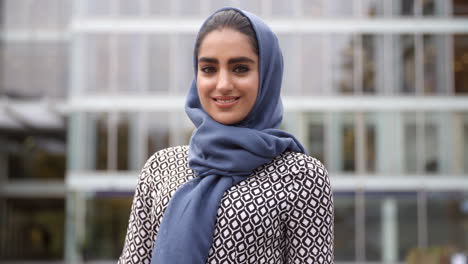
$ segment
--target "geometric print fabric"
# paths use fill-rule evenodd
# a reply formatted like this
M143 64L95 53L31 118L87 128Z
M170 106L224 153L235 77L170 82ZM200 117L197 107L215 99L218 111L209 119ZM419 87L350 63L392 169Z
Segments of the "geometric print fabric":
M333 263L333 207L332 192L327 172L323 165L316 159L301 153L285 152L266 164L258 168L245 180L227 190L224 194L218 210L213 242L209 252L207 264L244 263ZM165 149L157 152L147 161L140 174L133 202L124 247L118 264L150 263L155 239L167 204L178 187L194 177L193 171L188 167L188 146L180 146Z

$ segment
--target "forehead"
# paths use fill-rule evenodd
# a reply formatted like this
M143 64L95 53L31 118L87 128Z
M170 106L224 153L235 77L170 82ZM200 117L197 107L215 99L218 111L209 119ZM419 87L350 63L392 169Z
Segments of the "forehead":
M211 57L238 56L247 56L251 57L256 58L257 56L253 49L249 37L242 33L233 29L228 28L224 28L219 30L215 30L207 34L201 43L198 55L198 57L204 56Z

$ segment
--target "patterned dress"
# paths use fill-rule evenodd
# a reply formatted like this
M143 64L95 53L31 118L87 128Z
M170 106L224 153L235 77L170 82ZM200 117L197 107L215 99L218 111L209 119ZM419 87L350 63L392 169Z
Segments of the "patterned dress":
M303 154L292 152L285 152L266 164L258 168L245 180L232 187L224 194L218 211L213 241L207 262L208 264L235 263L333 263L333 209L332 192L326 169L318 160ZM140 175L133 202L123 251L118 264L150 263L155 239L158 232L163 214L172 196L178 187L194 177L193 171L188 167L188 146L179 146L165 149L157 152L147 161Z

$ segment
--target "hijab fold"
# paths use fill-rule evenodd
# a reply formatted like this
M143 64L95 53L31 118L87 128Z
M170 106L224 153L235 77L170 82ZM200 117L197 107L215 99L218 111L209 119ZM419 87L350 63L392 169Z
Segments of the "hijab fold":
M287 150L305 153L304 147L291 134L278 129L282 119L283 110L280 96L283 68L283 60L277 37L261 19L251 13L234 8L227 7L218 10L207 19L203 25L216 13L225 10L236 10L249 19L256 35L259 49L259 90L255 104L246 118L236 125L223 125L212 119L202 108L198 94L196 83L197 69L197 53L193 58L195 77L192 82L184 109L196 128L190 140L189 151L189 166L194 172L196 177L178 188L171 199L163 216L153 251L152 264L206 264L212 243L217 214L221 199L225 191L251 175L254 170Z

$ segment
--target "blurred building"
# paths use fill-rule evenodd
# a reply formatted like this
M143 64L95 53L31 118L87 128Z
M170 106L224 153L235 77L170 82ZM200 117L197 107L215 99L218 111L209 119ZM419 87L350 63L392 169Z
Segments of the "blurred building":
M133 0L0 0L0 263L34 263L115 262L122 248L133 194L140 168L152 153L168 146L187 144L193 128L183 112L184 97L192 78L192 49L196 31L205 17L219 7L230 5L246 9L266 19L280 38L285 60L284 92L285 116L283 128L297 135L312 155L322 160L329 170L335 194L335 259L337 263L426 263L431 259L441 263L458 253L468 254L468 0L260 0L201 0L191 1Z

